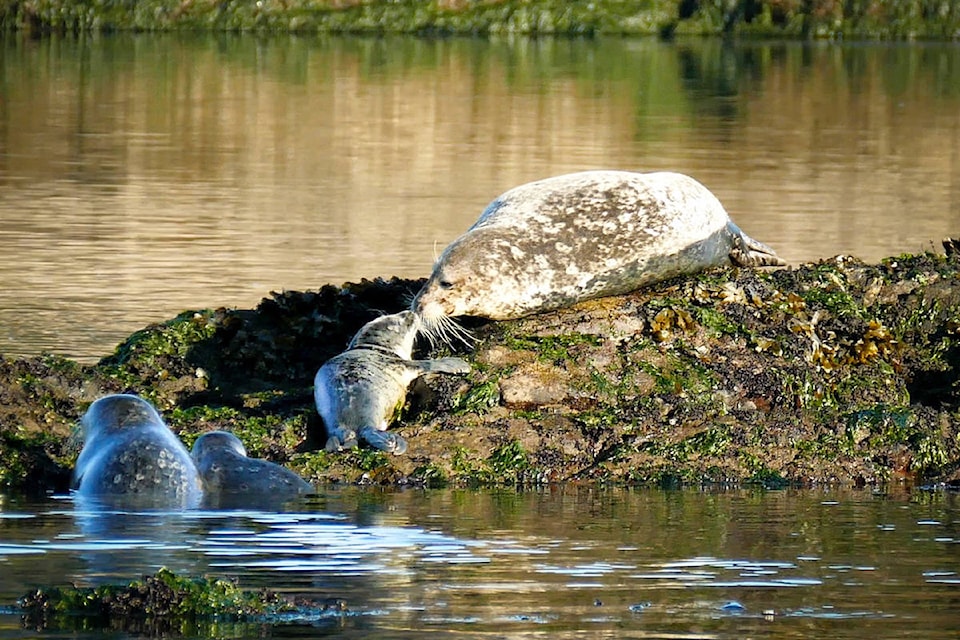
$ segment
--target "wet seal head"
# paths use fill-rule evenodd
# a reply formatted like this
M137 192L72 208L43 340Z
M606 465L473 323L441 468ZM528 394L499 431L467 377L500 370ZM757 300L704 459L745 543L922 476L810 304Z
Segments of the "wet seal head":
M748 237L730 219L720 202L708 189L687 175L665 172L644 174L621 171L588 171L545 179L510 189L490 203L473 226L444 250L429 277L410 307L422 317L427 335L451 332L451 316L475 316L498 320L517 318L574 304L583 300L626 293L650 283L720 265L765 266L785 264L771 248Z
M316 406L327 430L326 450L333 452L355 447L360 440L380 450L397 454L405 453L408 446L404 438L386 431L404 404L409 384L422 375L433 373L469 373L469 364L460 358L444 358L428 360L412 360L412 351L420 325L419 316L408 310L375 319L363 326L349 343L347 350L324 363L316 374L314 392Z
M212 431L201 435L194 444L191 454L202 480L204 494L203 505L212 508L261 506L265 504L278 504L300 496L315 493L315 488L292 471L272 462L248 457L247 452L241 440L233 434L225 431Z
M122 505L165 508L183 508L197 506L201 496L200 477L187 450L163 421L160 415L152 405L138 396L129 394L115 394L102 397L91 404L80 421L84 444L74 469L73 485L79 495Z
M403 311L396 314L380 316L362 326L348 343L347 350L358 349L377 349L394 353L400 358L408 360L412 357L412 353L420 323L419 318L415 313Z

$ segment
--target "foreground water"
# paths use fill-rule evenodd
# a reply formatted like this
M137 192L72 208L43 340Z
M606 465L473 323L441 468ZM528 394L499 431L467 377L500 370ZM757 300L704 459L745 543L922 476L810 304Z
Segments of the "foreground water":
M138 328L188 309L254 305L272 290L302 290L375 276L425 277L437 252L468 227L491 199L510 187L545 176L591 168L679 171L693 175L715 192L744 230L771 245L791 264L848 253L870 260L929 248L944 235L960 233L960 44L929 45L676 42L618 39L584 40L381 39L138 35L86 38L3 39L0 48L0 354L33 356L44 350L93 362Z
M130 580L165 566L181 573L236 577L244 587L268 586L281 592L346 599L349 613L310 613L265 627L249 624L187 627L187 635L305 637L335 633L340 637L513 637L745 638L955 638L960 631L960 499L950 493L872 493L868 491L658 491L569 486L528 492L451 490L386 492L359 488L334 490L282 512L248 511L161 513L107 513L90 510L61 497L35 504L6 499L0 511L0 605L11 605L20 594L38 585L87 585ZM34 637L8 609L0 618L1 638Z

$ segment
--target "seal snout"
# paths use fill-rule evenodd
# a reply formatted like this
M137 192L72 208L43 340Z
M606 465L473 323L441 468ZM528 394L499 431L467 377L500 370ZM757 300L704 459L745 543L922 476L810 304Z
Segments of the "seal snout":
M411 305L411 309L418 317L422 324L429 326L436 323L442 317L459 315L453 303L455 290L455 285L453 281L448 279L436 279L432 277L423 287L414 299Z
M429 297L419 297L415 301L413 311L416 313L423 323L428 325L434 322L440 317L446 316L451 314L446 313L444 307L439 301L430 299Z

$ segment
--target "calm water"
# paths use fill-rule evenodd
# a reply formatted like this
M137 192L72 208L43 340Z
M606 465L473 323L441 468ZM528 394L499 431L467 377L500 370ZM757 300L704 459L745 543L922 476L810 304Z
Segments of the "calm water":
M254 305L272 290L312 288L362 277L427 275L436 252L470 225L489 200L514 185L550 175L589 168L668 169L692 174L715 191L742 227L795 263L848 252L870 260L927 247L944 235L960 233L960 46L663 43L651 40L551 41L186 37L144 36L82 39L2 40L0 48L0 354L29 356L44 350L95 361L132 331L188 308ZM274 636L564 638L956 638L960 632L960 515L957 495L802 492L637 492L570 487L540 492L381 492L353 489L329 493L288 512L101 513L61 498L38 504L0 497L0 607L34 586L128 580L165 566L188 574L237 575L242 584L348 600L351 614L294 620L275 628L223 627L205 632L223 637L267 633ZM0 615L0 638L34 637L9 613Z
M83 509L66 498L40 503L0 502L0 607L34 586L73 583L81 585L132 579L163 566L182 572L237 577L245 587L270 586L282 592L347 599L350 611L347 615L306 615L269 630L276 637L306 637L335 632L346 638L420 638L424 637L561 638L956 638L960 632L960 498L955 494L931 493L880 495L867 492L798 491L644 491L570 487L537 491L430 491L382 492L354 488L331 492L287 512L190 512L170 514L102 514ZM0 616L0 639L32 636L9 611ZM217 635L250 635L251 628L238 625Z
M745 230L772 245L793 264L848 252L870 260L930 246L946 234L960 234L960 45L723 44L715 41L664 43L653 40L530 41L139 36L1 41L0 53L0 354L33 356L44 349L91 362L106 354L132 331L188 308L254 305L272 290L307 289L368 276L425 276L437 251L464 230L496 194L528 180L586 168L665 169L691 173L714 191Z

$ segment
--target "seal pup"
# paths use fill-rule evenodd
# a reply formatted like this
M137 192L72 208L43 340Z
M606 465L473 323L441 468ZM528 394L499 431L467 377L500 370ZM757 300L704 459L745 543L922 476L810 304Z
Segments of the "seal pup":
M84 443L74 470L73 484L79 496L98 499L114 504L163 508L185 508L198 506L202 493L200 476L187 450L163 421L160 415L152 405L138 396L129 394L114 394L100 398L90 405L80 422Z
M470 364L459 358L451 357L428 360L412 360L412 351L420 324L419 317L410 310L391 315L381 316L364 325L353 338L345 351L324 363L316 374L314 395L317 409L327 429L326 451L333 452L355 447L359 439L382 451L403 454L408 447L403 437L385 432L403 405L409 384L422 375L432 373L460 374L469 372Z
M621 171L588 171L554 177L522 185L504 193L491 202L471 228L442 251L430 277L412 302L411 309L421 315L427 334L445 336L458 328L448 319L455 316L475 316L498 320L512 319L560 308L585 300L626 293L650 283L720 265L759 266L785 265L772 249L744 234L731 220L716 196L694 179L674 172L640 173Z
M191 451L191 455L201 476L204 493L203 504L207 506L220 507L228 505L245 506L267 503L279 503L304 495L316 493L314 487L294 472L270 461L250 458L241 440L233 434L225 431L213 431L202 434L195 442Z

